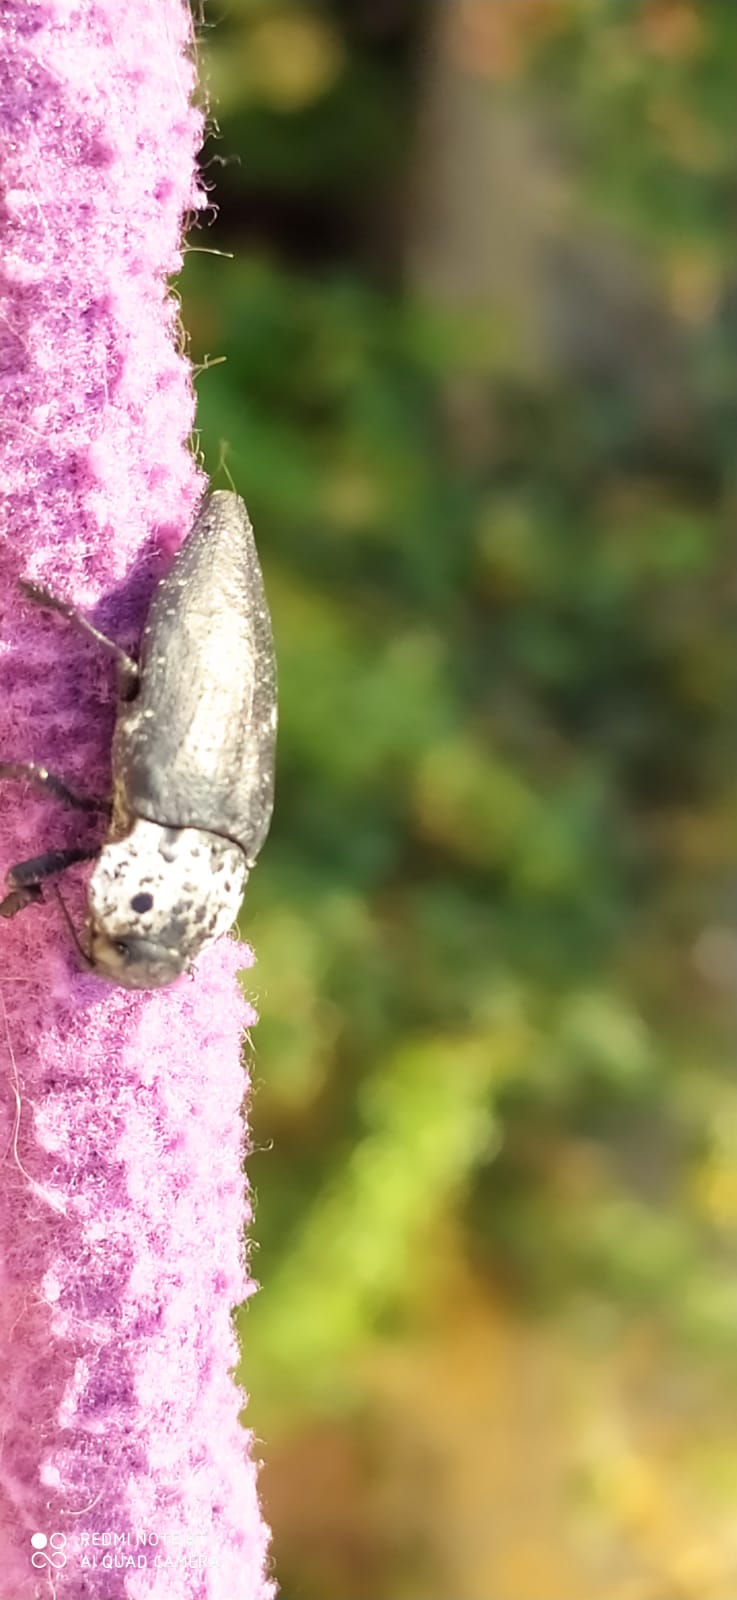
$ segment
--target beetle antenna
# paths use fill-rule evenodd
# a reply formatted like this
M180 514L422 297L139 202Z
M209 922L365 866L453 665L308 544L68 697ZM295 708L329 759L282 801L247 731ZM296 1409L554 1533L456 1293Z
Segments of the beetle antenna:
M61 910L68 931L76 951L84 968L89 971L94 970L92 961L83 947L57 884L53 882L50 886L53 890Z
M218 464L218 471L223 471L229 481L232 491L236 494L235 484L231 473L227 464L227 457L230 447L229 441L222 439L220 441L220 458Z

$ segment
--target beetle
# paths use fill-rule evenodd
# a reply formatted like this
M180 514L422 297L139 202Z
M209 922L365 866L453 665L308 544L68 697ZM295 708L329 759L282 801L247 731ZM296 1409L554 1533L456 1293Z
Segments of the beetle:
M112 802L98 801L80 794L42 765L0 762L0 778L27 778L72 806L109 813L109 832L98 849L52 851L10 868L0 914L9 917L42 898L42 880L83 859L97 858L89 885L86 945L74 936L85 966L104 978L131 989L158 989L189 969L194 958L233 924L249 874L269 830L273 807L277 711L275 659L270 617L251 524L243 501L232 491L211 491L204 496L191 529L153 595L136 662L64 601L27 580L20 585L27 598L62 615L115 656L118 702L112 745Z

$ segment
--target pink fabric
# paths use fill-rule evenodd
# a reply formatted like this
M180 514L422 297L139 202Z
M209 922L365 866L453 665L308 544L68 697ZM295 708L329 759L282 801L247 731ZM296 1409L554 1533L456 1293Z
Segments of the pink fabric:
M241 1037L251 1017L234 976L248 954L224 940L200 961L196 977L149 996L117 990L78 970L58 908L50 901L0 925L0 1245L2 1252L0 1295L0 1593L14 1600L155 1596L160 1600L265 1600L274 1590L264 1578L266 1545L247 1434L238 1425L241 1396L229 1374L237 1355L229 1312L250 1290L245 1263ZM151 588L186 531L203 483L186 446L195 413L191 382L165 277L180 267L183 217L200 203L193 171L203 120L193 107L188 8L174 0L1 0L0 31L0 760L38 759L91 792L107 792L114 695L112 664L95 646L18 597L17 576L33 576L89 611L120 642L134 646ZM17 783L0 785L0 870L45 848L95 840L101 828ZM74 868L65 879L65 899L80 926L87 868Z

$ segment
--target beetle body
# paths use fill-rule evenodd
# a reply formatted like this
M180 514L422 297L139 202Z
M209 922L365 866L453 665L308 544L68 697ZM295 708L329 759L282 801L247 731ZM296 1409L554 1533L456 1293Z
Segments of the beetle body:
M120 703L113 740L114 834L138 817L173 828L194 828L217 834L239 845L252 866L268 831L273 805L276 687L271 625L251 526L244 504L236 494L218 490L207 497L188 536L154 595L140 645L138 690L133 699Z
M143 631L138 666L63 603L26 584L26 591L78 623L118 655L120 695L112 747L113 794L110 830L99 852L89 887L86 962L98 974L128 988L158 988L182 973L205 946L232 926L249 873L268 831L273 805L276 722L276 676L270 619L251 525L244 504L235 493L216 491L204 498L193 526L154 595ZM58 868L59 852L50 853L7 874L11 891L0 909L8 916L38 897L38 880ZM90 805L43 768L27 766L25 772L78 804ZM5 776L20 775L22 768L7 766ZM68 851L69 862L85 852Z

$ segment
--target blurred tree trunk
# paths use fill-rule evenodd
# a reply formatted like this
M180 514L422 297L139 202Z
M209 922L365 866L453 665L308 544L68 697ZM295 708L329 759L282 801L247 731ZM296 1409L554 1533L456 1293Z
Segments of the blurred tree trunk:
M505 365L502 331L515 367L537 367L544 348L542 309L544 300L545 254L560 196L561 175L544 147L542 133L530 109L515 97L496 93L486 73L469 69L469 6L437 0L431 9L421 73L416 141L406 237L406 262L409 281L421 296L452 310L461 308L487 315L493 351Z
M422 298L453 311L472 312L478 337L474 347L474 380L463 376L464 401L454 394L463 428L471 427L473 408L469 397L483 373L526 378L552 373L581 386L600 385L622 392L643 442L685 449L693 422L694 392L684 378L685 330L666 301L654 264L630 241L602 225L591 208L575 204L577 183L588 153L564 156L560 121L566 108L543 102L525 72L540 35L558 27L569 11L556 0L514 0L513 4L490 4L488 0L433 0L420 73L416 143L410 177L405 240L406 278Z

